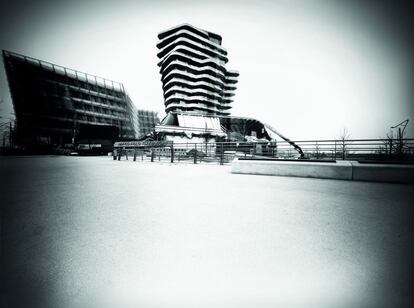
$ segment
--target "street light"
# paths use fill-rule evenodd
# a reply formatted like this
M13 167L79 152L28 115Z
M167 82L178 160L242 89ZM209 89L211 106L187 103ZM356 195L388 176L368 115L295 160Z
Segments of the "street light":
M404 133L404 132L409 121L409 119L407 119L394 126L391 126L391 129L394 129L398 127L398 136L399 142L398 149L398 153L401 154L403 145L403 141L402 141ZM401 130L401 126L403 126L402 132Z

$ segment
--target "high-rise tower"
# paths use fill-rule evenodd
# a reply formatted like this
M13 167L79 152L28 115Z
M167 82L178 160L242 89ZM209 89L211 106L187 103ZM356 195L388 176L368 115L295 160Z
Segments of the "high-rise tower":
M222 39L220 35L200 29L188 24L183 24L164 31L158 34L159 41L157 45L159 51L157 55L160 59L159 64L164 95L166 113L173 112L180 112L202 115L229 115L239 72L227 70L224 65L228 62L227 52L221 45Z

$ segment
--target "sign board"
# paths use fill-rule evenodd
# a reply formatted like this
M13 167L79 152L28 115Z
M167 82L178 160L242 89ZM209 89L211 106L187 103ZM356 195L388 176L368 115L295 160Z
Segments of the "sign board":
M123 147L127 148L129 147L133 148L140 147L152 147L150 148L159 147L169 147L173 146L173 141L147 141L143 140L145 141L129 141L119 142L115 142L114 147Z
M100 144L78 144L77 149L80 150L89 150L95 148L100 148L103 146Z

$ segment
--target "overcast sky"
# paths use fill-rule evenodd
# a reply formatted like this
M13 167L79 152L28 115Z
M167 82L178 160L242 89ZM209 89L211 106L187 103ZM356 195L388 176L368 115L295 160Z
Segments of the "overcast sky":
M229 61L227 67L241 72L231 115L251 116L269 124L291 139L312 139L337 138L343 128L347 127L353 138L376 138L385 136L391 126L409 118L410 122L407 128L408 135L414 138L414 127L412 26L409 21L412 10L406 6L376 1L290 1L82 1L55 1L14 2L0 6L0 48L20 53L123 83L138 108L157 110L164 114L162 90L156 55L157 33L178 24L187 23L220 34L223 38L223 46L228 52ZM12 116L13 109L3 66L0 71L1 122Z

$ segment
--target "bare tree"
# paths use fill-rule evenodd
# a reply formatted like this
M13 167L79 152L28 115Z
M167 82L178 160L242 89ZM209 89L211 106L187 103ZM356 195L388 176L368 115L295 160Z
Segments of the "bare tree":
M315 150L313 154L314 158L315 156L317 160L318 159L320 158L320 147L317 141L315 145Z
M341 131L339 137L340 143L341 141L342 153L342 159L345 160L347 149L346 151L347 144L347 140L349 140L351 135L348 129L349 128L344 127Z
M389 133L386 134L386 141L384 141L385 150L385 154L387 154L391 155L393 151L393 146L394 134L393 130L390 129Z

